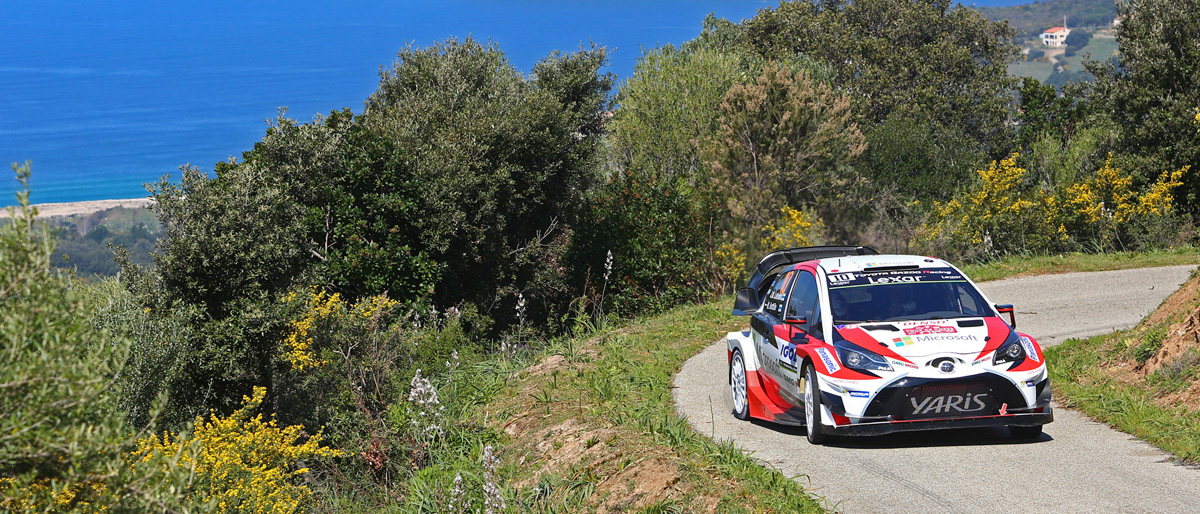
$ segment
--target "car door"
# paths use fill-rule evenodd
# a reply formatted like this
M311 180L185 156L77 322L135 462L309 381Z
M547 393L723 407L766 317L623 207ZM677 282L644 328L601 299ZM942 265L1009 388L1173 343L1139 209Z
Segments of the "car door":
M800 398L802 394L799 388L800 364L805 352L796 345L804 346L821 340L821 326L817 284L814 274L808 270L802 270L795 273L781 320L782 326L776 332L780 339L779 366L781 376L781 389L796 398Z
M753 314L750 320L758 359L767 375L773 380L783 386L782 380L787 379L780 368L780 344L776 336L776 332L783 323L782 316L786 302L788 289L795 273L788 271L777 276L765 293L762 308Z

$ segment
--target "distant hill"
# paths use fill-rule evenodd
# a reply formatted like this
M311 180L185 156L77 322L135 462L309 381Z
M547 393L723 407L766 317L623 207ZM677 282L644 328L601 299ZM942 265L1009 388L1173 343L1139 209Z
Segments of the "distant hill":
M977 10L990 20L997 21L1007 20L1017 30L1019 39L1027 39L1035 37L1048 28L1062 24L1065 15L1068 27L1096 27L1109 25L1116 15L1116 0L1046 0L1022 5L999 7L976 7Z

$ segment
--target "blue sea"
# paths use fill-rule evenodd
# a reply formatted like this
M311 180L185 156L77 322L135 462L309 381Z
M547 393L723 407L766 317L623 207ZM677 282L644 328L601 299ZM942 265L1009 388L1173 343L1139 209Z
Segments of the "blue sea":
M0 163L33 161L32 202L37 203L145 197L144 185L166 175L177 177L180 165L191 164L205 170L252 147L281 108L300 122L345 106L360 113L364 100L377 86L380 66L391 66L397 51L409 44L424 46L453 37L495 40L517 69L527 73L538 60L555 50L572 51L592 41L613 51L607 70L622 80L630 75L642 49L695 38L707 13L739 22L774 2L747 0L701 1L580 1L406 1L222 0L199 2L0 0ZM18 186L7 166L0 170L0 205L12 204ZM977 5L1011 5L1025 2L1010 0L980 0Z

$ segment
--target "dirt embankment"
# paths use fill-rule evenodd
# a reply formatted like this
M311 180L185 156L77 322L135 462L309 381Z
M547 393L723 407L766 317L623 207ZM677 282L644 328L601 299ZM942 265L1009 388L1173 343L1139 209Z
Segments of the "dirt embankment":
M1143 321L1131 335L1123 340L1125 351L1120 353L1121 358L1111 363L1112 376L1126 383L1143 383L1148 381L1157 385L1162 390L1155 400L1162 407L1181 407L1194 411L1200 411L1200 277L1194 275Z
M643 432L627 424L619 425L597 421L596 406L578 383L570 383L581 371L593 369L597 350L594 345L587 344L570 359L552 354L519 374L515 393L491 408L492 424L503 430L510 438L506 452L521 470L514 484L519 490L527 491L537 486L544 477L555 477L567 484L591 483L592 491L585 501L587 511L600 513L637 512L663 504L686 504L690 512L715 513L721 498L708 495L697 486L697 470L688 471L679 464L684 461L671 447L657 443ZM715 475L704 477L709 486L726 479Z

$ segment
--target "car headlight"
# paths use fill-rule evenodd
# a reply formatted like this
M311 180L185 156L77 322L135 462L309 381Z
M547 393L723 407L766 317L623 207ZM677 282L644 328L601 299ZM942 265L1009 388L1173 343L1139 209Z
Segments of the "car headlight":
M846 341L838 341L835 345L839 359L847 368L861 370L872 370L891 371L893 369L883 357Z
M1004 343L995 351L993 359L993 365L997 365L1010 362L1015 363L1023 362L1027 356L1025 348L1022 344L1019 337L1015 331L1010 331L1010 335L1006 339Z

